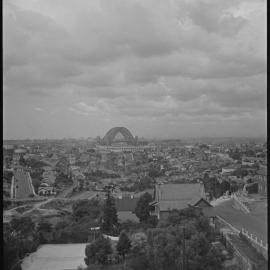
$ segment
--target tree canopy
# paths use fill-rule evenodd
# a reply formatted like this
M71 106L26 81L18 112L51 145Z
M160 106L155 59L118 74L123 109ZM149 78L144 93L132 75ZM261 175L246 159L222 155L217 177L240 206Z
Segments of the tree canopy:
M119 254L120 255L124 257L129 251L131 246L131 242L126 233L124 232L123 231L120 235L119 241L118 242L116 248Z
M80 200L76 202L72 205L72 211L73 215L76 220L79 220L87 216L93 219L95 219L99 217L101 213L101 206L98 200L94 199L90 200L84 199L85 200Z
M152 195L147 192L140 197L140 198L135 209L135 213L138 218L139 218L140 222L146 222L150 217L150 208L149 204L152 200Z
M86 246L85 252L86 258L85 256L85 261L86 265L90 265L91 264L96 263L100 264L105 265L108 263L109 255L112 254L112 249L111 244L109 239L102 237L99 238L90 244Z

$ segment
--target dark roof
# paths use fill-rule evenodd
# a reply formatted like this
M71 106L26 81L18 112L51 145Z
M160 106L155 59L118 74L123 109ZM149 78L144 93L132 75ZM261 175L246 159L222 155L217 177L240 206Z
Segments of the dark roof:
M213 207L206 199L202 198L201 197L198 201L193 204L193 206L197 206L199 203L203 201L204 203L205 201L205 204L209 207ZM203 206L202 208L204 208Z
M160 196L159 200L161 201L165 201L169 200L169 201L173 200L192 199L200 198L202 197L201 190L201 184L197 183L195 184L168 184L160 185Z
M137 203L139 199L140 198L136 198L124 197L121 199L117 198L116 200L115 198L115 204L117 211L129 211L133 212L135 210Z
M204 195L201 189L201 184L197 183L195 184L168 184L160 185L160 187L157 187L157 191L159 189L160 190L157 195L157 199L159 206L160 211L168 211L174 209L181 209L186 208L189 204L192 205L195 203L204 196Z

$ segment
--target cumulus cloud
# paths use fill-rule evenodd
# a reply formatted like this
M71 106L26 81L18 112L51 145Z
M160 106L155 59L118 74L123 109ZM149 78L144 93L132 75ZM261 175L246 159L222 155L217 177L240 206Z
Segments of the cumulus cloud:
M57 109L71 113L76 117L82 116L86 119L107 119L105 125L130 121L143 132L145 126L154 121L158 121L153 132L164 133L164 125L169 122L179 126L182 120L191 123L206 123L215 122L220 125L225 121L238 121L241 131L241 122L248 121L252 127L252 122L256 120L263 131L265 125L266 91L266 1L244 0L213 1L201 0L172 0L168 1L156 0L116 0L112 1L100 0L87 1L55 0L30 0L26 2L21 0L5 0L3 7L3 21L4 83L7 121L10 108L32 103L50 107L50 111ZM58 120L63 126L65 115L59 113ZM193 135L198 133L195 127L189 129ZM181 134L172 129L172 134ZM224 125L220 130L226 129ZM138 123L143 119L143 124Z

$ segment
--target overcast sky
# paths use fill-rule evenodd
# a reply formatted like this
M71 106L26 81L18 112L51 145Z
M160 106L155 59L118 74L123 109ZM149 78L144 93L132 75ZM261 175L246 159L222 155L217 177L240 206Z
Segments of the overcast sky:
M4 0L3 8L4 86L4 138L48 138L104 136L107 130L115 126L125 126L135 135L147 137L164 138L173 138L207 136L260 136L266 134L266 0L98 0Z

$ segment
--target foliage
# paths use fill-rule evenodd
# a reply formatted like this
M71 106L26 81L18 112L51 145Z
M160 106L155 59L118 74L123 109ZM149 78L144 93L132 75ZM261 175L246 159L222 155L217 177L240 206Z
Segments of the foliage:
M134 231L139 228L140 228L140 223L130 220L126 220L126 221L120 223L119 226L119 231L123 231L130 232Z
M31 158L26 161L26 165L34 169L43 169L41 168L48 165L42 161L36 160Z
M249 183L253 183L253 180L251 178L247 180L246 183L251 184Z
M148 176L144 176L146 177L142 177L139 182L139 183L136 184L136 189L140 191L141 191L155 187L154 186L154 182L152 178Z
M157 226L158 222L158 220L156 216L150 216L147 220L145 224L147 226L145 227L153 228Z
M56 224L54 228L53 239L53 243L84 243L88 242L89 233L89 228L93 226L96 226L91 219L89 222L85 221L80 223L76 222L77 221L73 222L61 221Z
M182 226L176 225L163 228L154 229L148 233L148 245L147 254L151 269L163 269L174 270L179 269L180 264L185 263L185 269L194 269L198 270L209 269L221 269L221 265L224 259L221 253L217 250L213 250L211 243L211 237L207 236L211 230L204 217L199 217L199 221L195 218L189 220L181 219ZM213 259L213 253L215 257Z
M148 259L150 263L152 269L177 269L181 248L182 231L177 227L168 227L170 228L155 229L148 234L148 242L149 246L148 251Z
M210 242L209 241L206 237L204 233L198 233L192 236L190 241L187 245L186 254L186 265L188 270L196 269L200 270L207 269L222 269L223 256L222 255L219 251L212 247Z
M40 231L47 232L51 232L52 230L52 224L48 222L44 221L41 221L38 225L37 231L38 229L39 233Z
M252 183L252 184L246 187L247 192L250 194L254 193L258 193L258 183Z
M37 247L38 247L39 243L35 229L34 224L30 218L22 218L18 219L15 219L10 222L10 224L6 224L3 229L4 247L4 269L21 269L20 260L24 257L26 253L30 253L36 251Z
M160 176L161 174L161 173L158 166L151 166L149 170L149 174L148 172L149 177L155 178L156 177Z
M39 187L41 183L39 179L37 178L32 178L32 183L36 193L38 192L38 187Z
M144 270L148 269L149 262L147 257L146 254L141 254L133 256L132 256L128 263L128 267L133 270Z
M241 160L242 156L242 154L237 147L235 150L230 150L229 154L230 158L234 159L235 160Z
M144 222L148 220L150 216L150 208L149 204L152 200L152 195L147 192L140 197L140 198L135 209L135 213L138 218L139 218L140 222Z
M225 180L220 183L218 181L216 178L217 177L209 177L208 174L206 174L203 179L204 187L205 187L205 191L209 193L210 195L210 199L214 198L213 197L217 198L221 196L227 191L231 191L235 190L235 188L232 184Z
M60 221L55 225L54 229L57 230L61 230L67 227L69 224L67 221L63 220L64 221Z
M4 170L3 173L3 179L4 179L9 183L11 183L12 178L13 174L13 172Z
M23 217L19 218L16 218L12 219L10 223L11 225L12 230L14 230L19 237L25 237L30 234L34 232L35 228L35 225L30 217Z
M171 226L181 225L191 220L195 220L196 219L202 215L202 213L199 209L192 207L188 207L188 208L180 210L177 210L175 209L170 212L168 218L165 220L159 223L158 227L167 227L173 225Z
M138 233L134 233L131 238L131 251L132 255L137 255L144 254L146 252L147 246L147 235L145 233L141 232L136 232Z
M86 265L89 265L93 263L96 263L104 265L108 264L109 259L109 255L112 254L112 249L111 245L110 240L107 239L103 237L101 237L99 238L90 244L86 246L85 252L86 258L85 256L85 261Z
M139 270L148 269L149 264L146 252L147 252L147 244L148 246L147 240L147 236L145 233L141 232L137 232L132 235L131 239L130 258L128 262L128 267L134 270Z
M117 234L117 231L119 223L118 222L117 211L115 207L115 203L114 199L111 195L110 191L107 191L107 196L103 209L103 217L102 221L101 230L105 233L113 235Z
M123 231L120 235L119 241L118 242L116 248L119 254L120 255L124 257L125 257L125 256L129 251L131 246L131 242L128 237L126 233L124 232Z
M91 217L89 218L95 219L99 217L101 213L101 207L99 201L95 199L90 200L84 199L86 200L80 200L78 201L74 204L72 206L73 215L75 219L77 221L86 216Z

